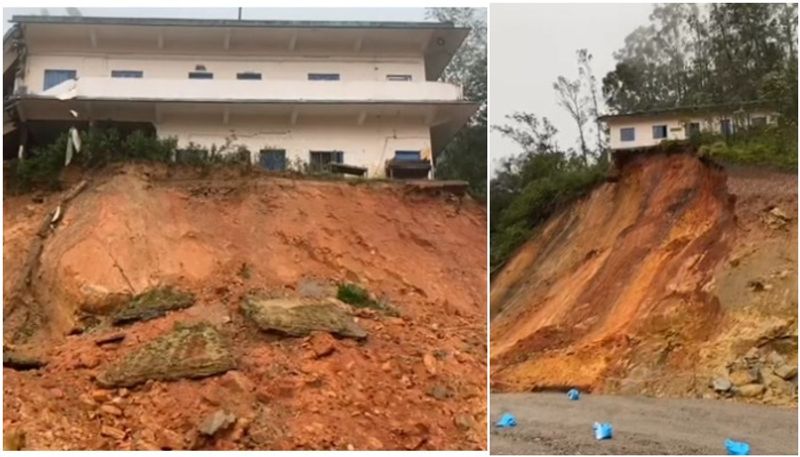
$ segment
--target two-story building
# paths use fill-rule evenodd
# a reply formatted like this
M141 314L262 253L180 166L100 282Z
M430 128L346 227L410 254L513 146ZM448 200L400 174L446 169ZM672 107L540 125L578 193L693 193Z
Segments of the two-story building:
M162 137L176 137L181 148L193 144L207 148L229 145L227 151L242 146L249 150L252 162L271 169L283 169L290 163L305 163L316 169L336 162L366 170L367 176L433 176L434 159L478 107L464 98L460 86L436 81L470 31L447 23L214 20L39 16L13 16L13 28L4 36L4 145L23 157L27 148L71 126L111 125L123 130L146 129Z
M691 107L679 107L602 116L597 118L607 124L610 149L614 150L644 148L654 146L665 140L685 140L696 134L703 132L711 132L726 136L732 135L739 130L758 127L776 123L778 118L777 114L762 102L748 102L736 104L695 106Z

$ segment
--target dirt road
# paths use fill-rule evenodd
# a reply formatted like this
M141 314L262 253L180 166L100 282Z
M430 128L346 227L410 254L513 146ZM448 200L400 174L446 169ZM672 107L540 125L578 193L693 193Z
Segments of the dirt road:
M725 454L724 440L728 438L751 443L751 454L797 454L797 409L744 404L713 400L663 399L636 397L585 395L578 401L570 401L562 393L540 393L536 394L492 394L490 418L493 425L505 411L516 415L518 426L510 429L499 429L492 425L490 444L492 454ZM594 421L611 422L614 428L613 440L595 441L591 427Z

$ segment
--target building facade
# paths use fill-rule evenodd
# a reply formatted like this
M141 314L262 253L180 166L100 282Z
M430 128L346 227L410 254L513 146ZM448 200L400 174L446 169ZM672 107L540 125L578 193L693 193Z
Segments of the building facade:
M192 145L229 151L247 148L252 162L271 169L281 169L299 162L316 168L337 162L360 169L373 178L392 174L392 165L413 163L431 178L436 156L477 109L476 104L464 99L460 86L436 81L469 32L447 23L244 21L32 16L14 16L12 29L3 40L8 62L4 66L4 96L7 90L4 134L16 134L22 147L55 128L96 123L151 127L159 137L176 137L180 149Z
M665 140L685 140L698 133L705 132L715 133L725 136L732 135L741 130L777 123L777 113L759 104L748 103L735 106L712 106L689 108L679 108L603 116L598 118L607 125L609 136L609 145L612 150L642 148L654 146Z

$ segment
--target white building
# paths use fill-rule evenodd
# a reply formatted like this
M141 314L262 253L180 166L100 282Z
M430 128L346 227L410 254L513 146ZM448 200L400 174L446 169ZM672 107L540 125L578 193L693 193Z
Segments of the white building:
M336 162L366 169L366 176L405 175L431 176L433 160L478 107L463 97L460 86L436 81L470 30L447 23L258 21L34 16L13 16L14 27L4 36L4 145L34 144L71 125L109 124L125 129L146 128L162 137L176 136L182 149L189 145L247 147L253 162L274 170L299 161L315 166Z
M777 114L772 110L765 108L763 104L752 102L734 105L713 105L664 109L603 116L598 118L607 125L610 139L610 149L615 150L649 147L654 146L665 140L687 140L695 133L712 132L727 136L731 135L742 129L777 123Z

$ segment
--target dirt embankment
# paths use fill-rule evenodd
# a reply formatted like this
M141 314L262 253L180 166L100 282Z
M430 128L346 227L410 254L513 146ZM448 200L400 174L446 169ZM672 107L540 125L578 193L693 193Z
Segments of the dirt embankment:
M15 267L23 262L40 223L59 196L4 198L4 296L19 298L13 305L6 299L4 339L8 349L47 364L36 370L4 369L4 431L12 446L30 449L348 449L485 449L485 208L468 199L415 193L399 185L309 181L258 175L213 176L202 179L166 179L164 169L127 166L97 177L70 204L62 220L47 237L28 295L12 289L21 284ZM251 294L307 300L331 298L337 282L359 283L393 311L332 305L368 335L365 339L333 338L330 333L315 332L304 338L264 332L241 312L242 303ZM138 374L151 379L131 387L109 388L97 379L122 372L163 346L173 359L160 365L165 370L193 370L204 363L199 354L210 344L226 346L224 357L201 369L228 372L198 379L159 380L140 370ZM129 305L133 296L168 285L194 295L194 304L153 319L115 326L110 316Z
M726 170L707 164L690 154L636 156L623 166L618 181L605 184L546 223L492 282L491 360L493 389L500 391L548 390L576 386L591 391L683 397L732 397L767 403L796 404L797 328L797 210L797 175L748 169Z

